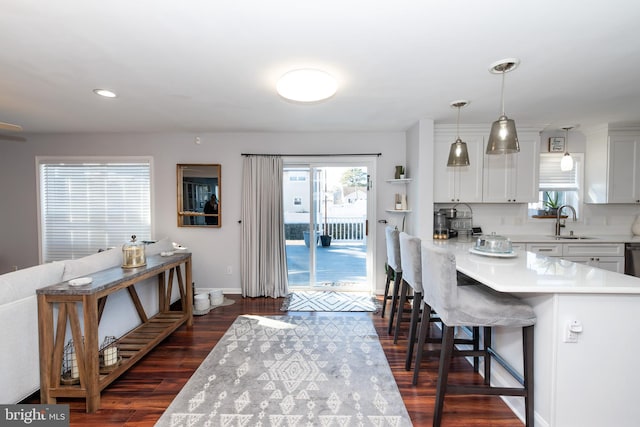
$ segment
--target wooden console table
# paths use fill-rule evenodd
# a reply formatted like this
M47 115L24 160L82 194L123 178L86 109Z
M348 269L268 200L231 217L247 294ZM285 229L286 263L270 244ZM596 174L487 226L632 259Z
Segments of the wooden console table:
M81 286L71 286L68 281L37 290L40 363L41 404L55 404L58 397L86 398L86 412L94 412L100 408L100 392L132 366L165 338L186 322L189 327L193 325L192 308L192 270L190 253L177 253L170 256L147 256L147 266L129 269L116 267L91 274L92 283ZM139 326L118 339L120 363L112 370L105 373L100 371L99 356L98 328L108 295L124 289L128 291L141 322ZM64 384L61 376L67 320L70 324L76 357L79 384ZM157 276L159 311L154 317L148 318L133 285L142 281ZM170 304L174 275L177 276L182 306L181 311L171 311ZM84 323L84 336L80 326L77 303L81 303ZM54 305L58 306L58 314L54 328ZM184 272L180 269L184 263Z

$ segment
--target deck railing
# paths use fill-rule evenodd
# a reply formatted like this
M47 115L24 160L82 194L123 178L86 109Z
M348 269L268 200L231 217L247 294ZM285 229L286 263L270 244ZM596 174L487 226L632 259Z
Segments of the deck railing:
M363 240L366 236L366 221L364 217L352 217L337 216L333 217L328 217L326 223L327 228L326 233L332 236L332 240L347 240L354 241ZM285 225L285 238L288 240L302 240L303 236L302 232L308 230L308 224L294 223L289 223ZM319 234L325 234L325 225L322 223L316 225L316 232Z
M362 217L328 217L326 226L328 230L324 230L324 224L318 224L318 228L317 231L322 234L326 234L331 235L333 240L363 240L365 236L365 219Z

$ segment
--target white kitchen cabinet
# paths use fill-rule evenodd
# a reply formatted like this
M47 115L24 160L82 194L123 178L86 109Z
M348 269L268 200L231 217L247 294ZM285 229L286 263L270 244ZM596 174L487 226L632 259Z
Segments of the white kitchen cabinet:
M562 258L570 261L582 263L592 266L620 273L624 273L624 244L610 244L588 243L571 243L563 245L563 254Z
M526 250L529 252L539 253L546 256L553 256L558 257L562 256L562 244L558 243L526 243Z
M540 147L539 136L538 132L519 132L520 153L497 155L484 155L483 172L483 202L506 203L526 203L538 201L539 147Z
M594 266L596 266L603 269L623 274L625 273L625 261L624 257L596 257L594 261L598 263Z
M521 151L518 153L502 155L485 155L485 148L489 129L476 126L465 126L460 129L460 138L467 143L471 165L464 167L448 167L447 163L450 147L456 138L456 129L452 126L442 125L435 128L434 169L434 203L456 203L460 202L475 203L525 203L538 201L539 132L532 130L522 130L518 133Z
M526 251L526 244L524 243L512 243L512 250L515 252L522 252Z
M461 139L467 143L470 162L470 166L454 167L448 167L447 162L451 145L456 139L455 129L446 129L436 129L435 136L434 163L434 203L441 203L463 202L472 203L482 202L482 167L484 152L484 137L477 134L460 133Z
M624 257L602 257L574 256L564 257L563 255L562 259L599 268L606 270L620 273L624 273Z
M563 246L562 256L586 256L609 257L624 257L624 250L625 246L622 242L618 244L614 243L565 243Z
M611 129L606 126L585 131L587 137L586 142L585 176L586 198L586 203L627 203L640 204L640 129Z
M609 139L609 153L610 157L609 174L609 192L608 203L640 203L640 135L612 135Z
M570 261L584 264L603 269L620 273L624 273L624 244L594 243L526 243L526 251L538 253L546 256L557 257Z

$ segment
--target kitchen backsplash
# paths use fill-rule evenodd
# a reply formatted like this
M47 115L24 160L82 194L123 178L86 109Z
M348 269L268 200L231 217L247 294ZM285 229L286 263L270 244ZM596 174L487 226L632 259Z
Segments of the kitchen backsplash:
M481 226L483 233L497 232L495 234L512 235L524 235L537 234L550 235L554 234L555 219L535 219L530 217L526 204L470 204L473 211L473 226ZM566 226L562 232L566 235L571 229L577 234L608 235L631 235L631 226L637 215L640 215L640 205L581 205L578 222L573 222L571 218L566 219ZM449 204L435 204L436 209L453 206ZM467 210L466 205L457 205L458 210Z

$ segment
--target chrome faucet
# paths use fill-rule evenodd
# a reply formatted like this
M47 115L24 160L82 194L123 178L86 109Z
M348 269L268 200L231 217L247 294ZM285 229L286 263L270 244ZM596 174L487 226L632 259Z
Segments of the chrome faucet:
M568 208L572 211L573 215L573 222L577 221L576 212L574 208L570 205L561 205L557 210L557 218L555 226L555 235L556 237L561 235L561 227L565 227L565 225L561 223L561 212L564 208Z

